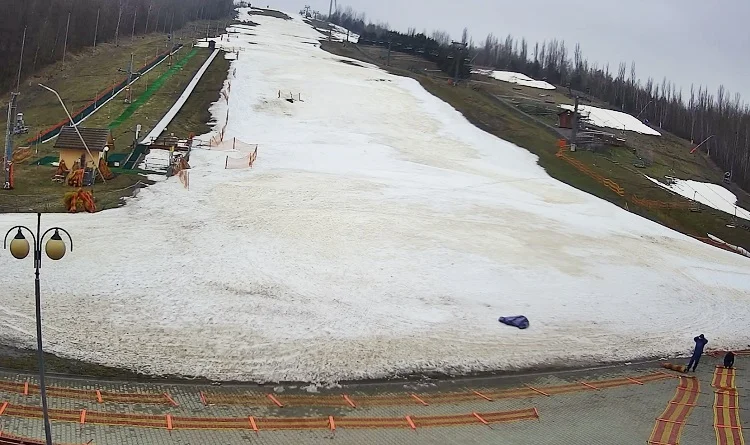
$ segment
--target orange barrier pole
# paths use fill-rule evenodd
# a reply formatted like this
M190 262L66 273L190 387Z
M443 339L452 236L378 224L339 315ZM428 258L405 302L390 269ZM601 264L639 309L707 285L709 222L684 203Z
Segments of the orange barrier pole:
M2 406L0 408L0 416L4 413L7 408L8 404L8 402L4 402Z
M405 417L408 423L411 428L411 429L416 430L416 426L409 415L405 416Z
M85 424L86 414L86 410L84 409L81 411L80 422L81 425Z
M166 393L163 394L168 401L174 406L178 406L177 402L176 402L170 397L168 393L164 392Z
M29 384L27 380L24 384L24 390L23 394L25 395L29 395Z
M482 423L489 426L489 423L478 414L475 412L474 412L471 414L475 417Z
M598 390L600 389L596 387L585 382L578 382L585 386L590 388L594 390Z
M635 383L639 385L643 385L643 382L638 381L638 380L628 377L626 377L626 379Z
M536 407L533 407L536 418L539 419L540 417L538 411Z
M276 399L272 394L267 394L267 397L273 401L278 407L283 407L283 404Z
M672 404L682 406L690 406L694 407L699 405L696 404L680 403L678 402L670 401L669 404Z
M411 396L424 406L428 406L428 403L427 403L423 400L417 396L418 395L412 393Z
M249 416L249 420L251 427L256 434L258 434L258 430L259 431L254 418L255 417Z
M98 403L103 403L102 395L100 390L96 390L96 396Z
M199 393L200 399L203 405L207 406L208 404L205 397L204 393L201 390Z
M550 396L549 394L535 388L529 385L523 385L530 389L540 394L548 397Z
M672 420L661 418L656 418L656 420L670 423L681 424L685 424L685 421Z
M353 408L356 408L356 406L354 402L350 399L348 395L344 394L343 397L348 404Z
M492 401L492 399L481 393L477 391L473 391L473 393L484 399L488 401Z
M167 414L166 417L167 426L167 430L171 431L173 429L172 420L172 416L169 414Z
M329 423L330 429L331 431L335 431L336 429L334 420L333 416L329 416Z

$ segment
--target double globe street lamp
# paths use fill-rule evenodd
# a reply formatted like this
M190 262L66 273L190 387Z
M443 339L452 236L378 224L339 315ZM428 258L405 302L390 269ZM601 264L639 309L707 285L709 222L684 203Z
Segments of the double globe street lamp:
M64 257L67 247L59 232L64 233L70 242L70 251L74 250L71 235L65 230L59 227L52 227L41 234L41 213L37 213L37 223L36 234L26 226L14 226L5 235L3 249L9 249L13 257L20 259L25 259L33 247L35 275L35 295L36 317L37 345L40 387L44 424L46 444L52 445L52 441L47 402L45 380L45 370L42 339L41 316L40 278L40 271L42 260L42 244L47 235L52 234L44 246L44 251L50 260L59 260ZM32 247L24 235L24 231L30 235L33 242ZM17 232L8 245L8 239L13 231Z

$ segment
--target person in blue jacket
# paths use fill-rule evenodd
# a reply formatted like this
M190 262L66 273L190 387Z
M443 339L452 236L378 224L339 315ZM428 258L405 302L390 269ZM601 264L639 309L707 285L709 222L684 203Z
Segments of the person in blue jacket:
M694 338L695 344L695 348L692 356L688 364L685 372L689 372L691 367L694 373L703 353L704 348L708 341L703 334L701 334Z

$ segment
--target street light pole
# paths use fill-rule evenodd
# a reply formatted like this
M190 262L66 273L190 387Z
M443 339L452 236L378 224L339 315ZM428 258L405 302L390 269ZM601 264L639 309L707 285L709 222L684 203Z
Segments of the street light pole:
M59 227L52 227L41 234L41 213L37 213L37 223L36 234L26 226L13 226L5 235L3 247L5 249L9 247L12 255L18 259L23 259L28 256L30 248L29 243L23 235L23 231L28 232L32 238L34 250L35 286L35 297L37 345L40 387L45 434L46 445L52 445L52 439L46 394L45 369L43 350L41 316L40 275L42 256L42 243L44 239L50 232L55 231L44 247L48 257L53 260L59 260L64 256L66 248L65 244L58 232L63 232L68 238L70 242L70 251L74 250L71 236L66 230ZM8 247L7 238L14 230L18 231Z

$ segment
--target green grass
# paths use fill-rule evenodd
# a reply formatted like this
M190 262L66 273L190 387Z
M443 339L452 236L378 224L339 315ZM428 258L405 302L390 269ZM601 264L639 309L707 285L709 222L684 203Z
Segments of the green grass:
M125 92L120 94L82 124L91 127L105 127L112 123L113 119L123 115L113 130L115 141L113 154L129 152L136 124L142 124L143 136L155 125L173 104L210 54L208 49L189 49L190 43L185 41L188 47L181 49L173 58L173 65L167 59L133 84L132 96L135 104L124 104ZM125 74L116 72L119 65L125 67L129 61L131 52L136 55L136 66L141 67L143 61L166 49L164 35L149 35L118 47L106 44L70 58L62 72L59 66L46 69L37 76L60 93L69 109L73 111L88 103L98 92L112 86L113 79L120 80ZM47 156L58 157L53 142L35 146L36 153L26 161L15 165L15 190L0 192L0 212L64 212L63 197L71 188L51 181L56 167L29 165L34 161ZM187 137L190 132L200 133L205 131L210 116L208 110L210 103L218 99L220 90L227 75L229 62L220 55L213 62L169 130L180 137ZM22 111L31 127L31 134L58 122L64 113L52 94L26 82L22 88ZM147 184L151 182L135 172L116 171L117 177L105 184L98 182L93 189L98 209L114 208L122 204L122 197L132 195L133 187L139 182ZM194 32L204 38L206 21L186 30L181 34L187 38ZM30 136L15 139L18 147Z
M187 135L192 132L198 135L208 133L211 129L207 123L212 119L209 111L210 105L220 99L220 91L229 73L230 61L226 60L220 53L208 68L181 110L177 114L169 126L169 130L177 135Z
M520 113L517 108L495 98L496 95L512 96L530 101L541 94L550 94L548 98L556 103L547 105L555 107L560 103L572 103L572 100L559 91L549 92L520 87L486 78L478 82L465 83L457 87L449 86L445 73L424 72L424 68L431 69L428 61L417 64L409 57L395 57L391 53L391 67L384 66L383 49L376 47L323 42L321 48L336 54L376 64L394 74L415 78L429 92L453 106L477 127L526 149L539 157L538 163L554 178L622 207L627 204L624 199L556 156L558 134ZM585 163L592 170L615 181L629 193L645 199L665 201L685 201L644 178L644 173L656 179L669 175L720 183L722 172L703 154L689 155L690 143L665 132L662 137L657 137L627 132L627 147L609 147L600 153L579 151L570 154ZM710 233L731 243L750 249L750 231L725 227L732 220L730 215L704 207L702 212L694 213L687 210L650 210L629 204L627 208L632 212L687 234L703 237ZM647 155L652 158L653 164L644 170L632 165L637 158L633 150L642 156ZM544 118L545 122L555 124L554 118ZM414 66L423 68L415 71ZM604 104L592 103L597 107Z
M114 120L108 126L109 130L113 130L121 126L127 120L157 92L175 73L182 70L189 60L193 58L199 50L195 47L183 58L179 60L176 64L158 78L134 101Z
M132 149L135 128L139 123L142 127L141 136L145 136L161 119L171 107L193 77L203 64L210 54L210 50L203 48L183 48L175 57L175 63L171 68L167 62L163 63L164 67L158 72L151 71L133 86L133 104L126 104L122 94L110 102L98 112L86 121L85 126L100 127L110 126L115 143L113 152L118 153L128 152ZM181 137L187 137L187 133L182 134L174 133ZM221 88L220 84L216 86L217 90ZM194 56L187 57L192 52ZM178 63L184 60L184 64Z

